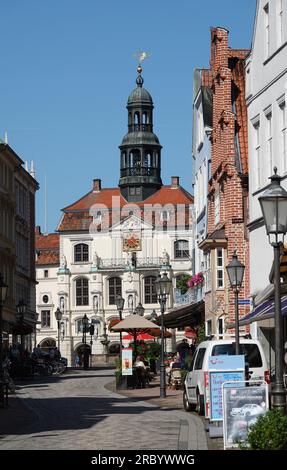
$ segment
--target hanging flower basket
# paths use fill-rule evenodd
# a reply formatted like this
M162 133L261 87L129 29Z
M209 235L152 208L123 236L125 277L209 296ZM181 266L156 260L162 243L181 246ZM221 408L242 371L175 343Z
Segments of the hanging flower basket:
M187 285L189 288L193 288L204 283L204 277L202 272L200 272L192 277L187 283Z

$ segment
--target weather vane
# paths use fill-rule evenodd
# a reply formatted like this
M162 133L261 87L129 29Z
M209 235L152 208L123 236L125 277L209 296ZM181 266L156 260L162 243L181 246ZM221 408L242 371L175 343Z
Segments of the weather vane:
M144 51L139 51L141 50L137 51L134 55L134 57L136 57L139 63L140 64L146 59L150 57L151 55L152 54Z

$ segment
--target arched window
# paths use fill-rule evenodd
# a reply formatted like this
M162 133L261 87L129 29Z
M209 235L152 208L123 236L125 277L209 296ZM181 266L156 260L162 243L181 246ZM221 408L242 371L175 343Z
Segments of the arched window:
M156 276L148 276L144 278L144 292L145 304L152 304L157 303L157 299L156 284L155 285L156 280Z
M187 240L179 240L174 243L174 257L177 258L189 258L189 244Z
M139 112L135 112L134 115L134 124L137 125L139 124L140 120L139 116Z
M130 166L134 168L135 167L140 167L141 165L141 160L140 151L137 149L130 151Z
M144 124L148 124L149 122L149 116L147 112L143 112L142 117L142 123Z
M89 247L87 244L81 243L74 246L74 261L77 262L88 262L89 260Z
M79 306L89 305L89 283L88 279L84 278L80 278L76 280L76 305Z
M151 167L152 165L152 157L150 153L149 153L145 155L144 160L144 165L147 167Z
M122 283L121 278L117 277L113 277L109 279L109 305L115 305L115 300L117 295L122 295Z

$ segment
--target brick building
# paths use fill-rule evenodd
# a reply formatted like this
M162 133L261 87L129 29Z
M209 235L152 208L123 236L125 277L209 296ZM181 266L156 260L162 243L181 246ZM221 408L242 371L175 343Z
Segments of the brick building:
M243 299L249 298L249 248L248 235L246 226L248 221L248 157L247 134L247 117L245 99L245 85L244 62L248 51L228 48L228 31L223 28L211 28L211 51L210 70L212 77L212 104L211 160L210 177L208 185L207 233L206 237L198 246L204 251L205 267L205 311L206 335L224 333L228 324L234 320L234 294L230 288L226 271L226 265L230 262L233 252L237 251L238 258L246 267L244 280L239 296ZM241 306L239 313L240 317L245 315L247 307Z

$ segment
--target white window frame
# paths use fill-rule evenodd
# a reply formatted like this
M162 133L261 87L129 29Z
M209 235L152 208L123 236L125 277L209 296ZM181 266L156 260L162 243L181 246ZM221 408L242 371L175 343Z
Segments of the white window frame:
M215 193L214 198L214 222L216 226L219 222L220 224L220 192L218 189Z
M212 320L210 319L205 322L205 333L207 337L208 337L212 335Z
M45 309L41 310L41 329L44 328L44 329L49 328L51 328L51 311L52 310L48 309L43 310ZM45 313L47 317L47 314L49 314L49 325L43 325L43 320L42 316Z
M266 121L266 151L267 159L266 163L267 179L273 174L273 133L272 131L273 129L272 123L273 125L272 118L272 110L269 108L267 112L265 113Z
M261 187L262 182L261 173L261 162L260 157L261 159L260 138L260 121L259 118L256 122L252 122L254 134L254 147L255 163L254 168L255 166L256 176L256 185L257 187Z
M263 9L265 13L265 54L266 58L268 58L270 54L270 24L269 7L269 3L267 3L263 8Z
M205 274L204 272L205 278L205 291L207 292L211 291L212 284L211 281L211 252L210 250L204 253L204 268Z
M224 321L224 317L222 316L217 319L217 334L220 339L223 338L224 334L224 327L225 329ZM220 333L219 329L219 325L221 321L222 329L222 333Z
M224 275L224 248L218 247L215 251L215 255L216 257L215 262L216 270L215 268L216 276L216 290L220 290L224 289L225 282ZM222 284L223 285L219 285L219 281L221 278ZM222 260L220 264L218 262L220 258ZM219 273L222 273L222 276L219 277ZM219 258L219 253L221 250L221 255Z
M283 43L284 39L283 17L283 0L277 0L277 44L279 48Z
M280 99L282 100L278 100L279 112L279 118L280 140L280 146L279 161L282 162L281 171L283 174L287 172L287 123L286 108L286 104L285 99Z

